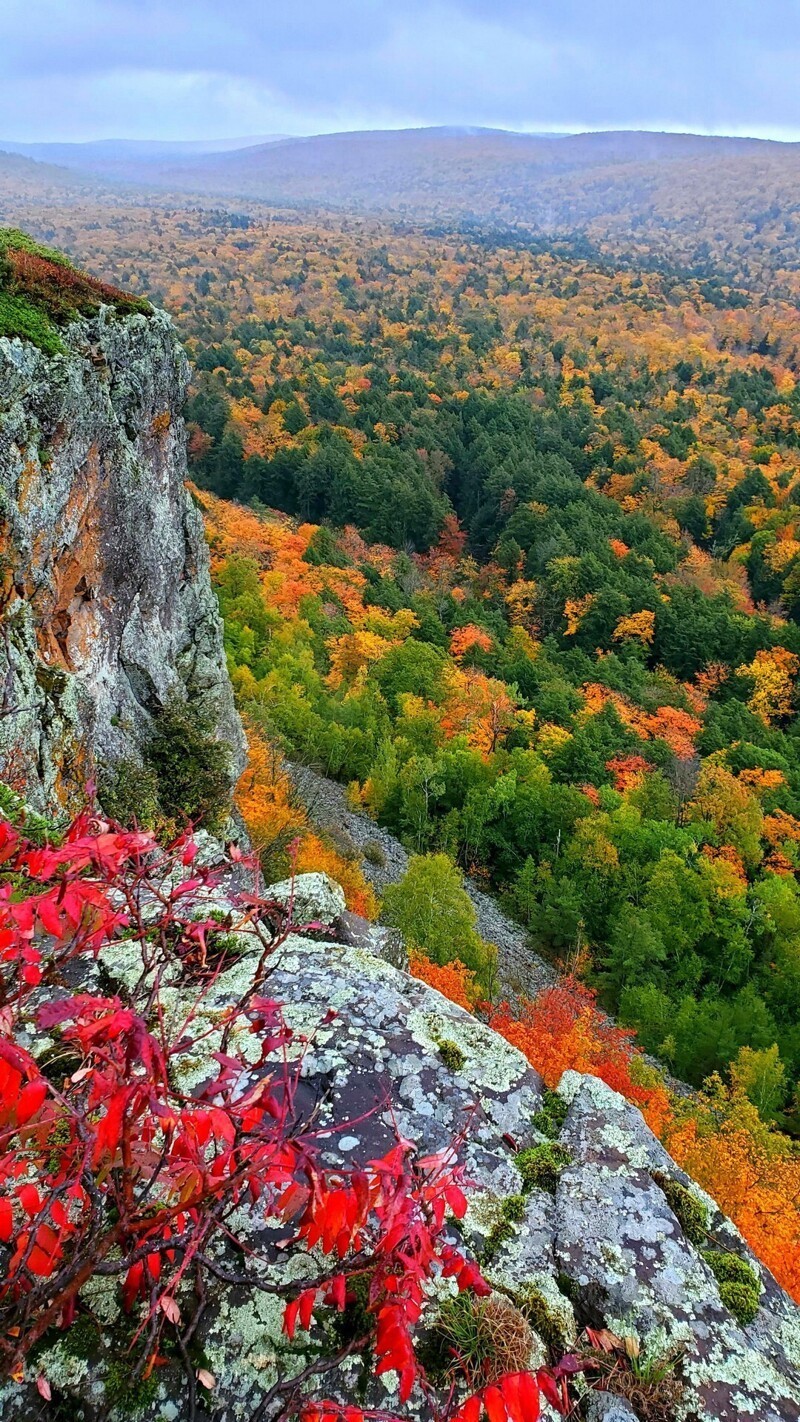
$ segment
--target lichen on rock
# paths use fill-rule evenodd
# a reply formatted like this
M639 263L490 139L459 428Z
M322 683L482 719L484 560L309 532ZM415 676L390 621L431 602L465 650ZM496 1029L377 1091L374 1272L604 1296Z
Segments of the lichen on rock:
M182 413L189 367L169 317L163 312L125 314L103 304L94 316L79 316L60 329L61 354L48 355L27 340L0 338L0 678L4 690L0 725L0 775L25 790L29 802L41 810L80 802L87 780L138 752L155 716L171 694L187 694L210 714L217 735L231 747L231 778L242 767L243 737L225 667L220 617L211 585L201 519L184 486L186 467Z

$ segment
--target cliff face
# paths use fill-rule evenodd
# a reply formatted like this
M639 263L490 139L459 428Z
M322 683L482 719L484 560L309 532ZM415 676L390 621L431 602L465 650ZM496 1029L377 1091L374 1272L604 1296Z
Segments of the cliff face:
M78 801L88 777L137 751L155 713L173 691L182 690L211 716L219 735L233 746L233 772L242 764L243 738L225 668L220 621L210 582L201 520L184 487L186 473L182 413L189 365L165 313L122 315L105 305L96 314L69 322L62 334L63 353L48 356L27 341L0 339L0 773L39 808Z

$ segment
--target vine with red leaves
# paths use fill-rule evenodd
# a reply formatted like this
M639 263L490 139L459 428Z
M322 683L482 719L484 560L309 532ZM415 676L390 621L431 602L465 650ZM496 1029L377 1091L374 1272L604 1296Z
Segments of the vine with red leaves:
M314 1395L355 1350L373 1349L376 1375L394 1372L401 1406L418 1389L428 1416L446 1422L529 1422L538 1415L540 1390L563 1413L569 1408L564 1371L507 1375L471 1396L465 1384L438 1398L417 1357L414 1337L428 1306L427 1284L436 1277L452 1280L459 1291L489 1292L479 1270L448 1238L447 1216L463 1217L466 1202L456 1148L421 1158L411 1143L400 1139L382 1158L344 1169L323 1166L317 1144L318 1129L297 1105L303 1053L267 990L271 959L288 931L287 915L259 891L256 864L235 865L247 891L224 888L231 911L224 935L209 908L221 873L197 867L197 846L188 832L165 850L148 834L126 831L83 814L58 842L37 847L6 820L0 824L0 1370L51 1398L46 1369L34 1377L27 1362L35 1348L69 1327L88 1309L82 1292L91 1280L110 1279L133 1326L132 1376L143 1381L177 1355L188 1382L187 1419L197 1415L197 1387L217 1386L209 1370L192 1366L192 1349L216 1283L265 1291L284 1300L284 1334L313 1329L318 1311L347 1309L355 1280L368 1281L368 1334L276 1381L260 1398L252 1422L302 1415L309 1422L356 1422L379 1415ZM210 1028L201 1006L228 963L232 929L237 944L249 936L253 966L247 989ZM121 946L142 955L137 980L116 995L98 993L96 963ZM284 1236L263 1251L237 1233L237 1213L244 1204ZM207 1078L197 1087L181 1089L182 1068L201 1045L208 1059ZM300 1290L282 1265L302 1252L309 1275ZM183 988L179 1012L165 1002L164 984Z

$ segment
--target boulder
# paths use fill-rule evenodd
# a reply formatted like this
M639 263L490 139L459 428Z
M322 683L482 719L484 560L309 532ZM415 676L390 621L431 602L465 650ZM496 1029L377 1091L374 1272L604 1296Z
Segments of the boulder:
M265 892L266 897L279 904L289 913L291 924L297 928L316 923L330 929L342 916L346 905L344 891L330 876L322 872L311 872L297 875L293 878L269 886Z

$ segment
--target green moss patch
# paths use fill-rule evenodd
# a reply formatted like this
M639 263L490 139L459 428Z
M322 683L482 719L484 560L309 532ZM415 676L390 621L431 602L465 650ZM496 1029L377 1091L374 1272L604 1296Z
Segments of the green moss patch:
M440 1056L445 1066L454 1073L460 1072L466 1064L466 1056L457 1043L449 1039L437 1038L437 1045Z
M721 1300L742 1326L746 1325L753 1321L758 1311L761 1288L760 1280L752 1266L735 1254L709 1249L701 1251L702 1257L713 1273L717 1282Z
M535 1129L552 1140L557 1140L561 1133L569 1109L566 1101L554 1091L545 1088L540 1109L533 1118L532 1123Z
M514 1162L522 1178L524 1191L528 1192L536 1188L544 1189L550 1193L555 1193L558 1180L563 1170L571 1163L572 1157L568 1150L554 1141L548 1141L518 1152Z
M569 1350L569 1341L564 1326L563 1321L548 1303L543 1293L532 1285L527 1285L514 1294L514 1301L546 1348L551 1362L556 1364Z
M703 1245L708 1233L709 1224L707 1208L688 1189L664 1173L656 1171L652 1173L652 1179L663 1192L687 1239L695 1245Z
M19 229L1 228L0 233L0 336L17 337L30 342L49 355L56 355L64 349L58 329L76 317L95 315L102 305L109 305L122 315L137 313L150 314L153 309L147 301L80 272L62 253L39 244Z
M524 1218L525 1210L525 1197L519 1193L508 1197L500 1204L498 1215L487 1236L481 1254L481 1260L485 1265L495 1258L503 1244L515 1234L514 1226Z

